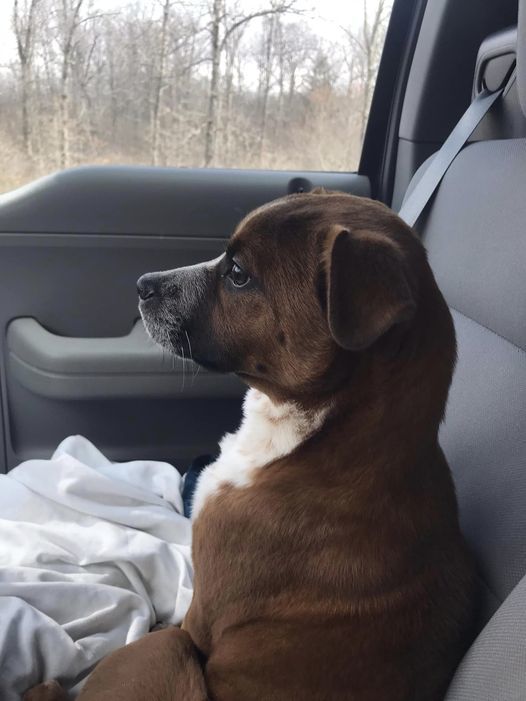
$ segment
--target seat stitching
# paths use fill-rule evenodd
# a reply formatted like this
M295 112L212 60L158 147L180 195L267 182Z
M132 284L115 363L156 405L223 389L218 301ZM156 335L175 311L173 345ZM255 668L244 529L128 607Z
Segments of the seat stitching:
M507 343L512 346L520 352L526 355L526 350L511 340L495 331L489 327L453 306L454 305L449 304L450 309L451 309L460 315L483 328L489 332L493 335Z

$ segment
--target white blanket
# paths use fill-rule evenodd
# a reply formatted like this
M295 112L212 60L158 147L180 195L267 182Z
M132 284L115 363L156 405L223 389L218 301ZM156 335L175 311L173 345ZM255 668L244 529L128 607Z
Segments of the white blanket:
M77 691L90 670L107 653L144 635L156 621L180 623L186 612L192 595L192 575L190 555L191 531L190 521L183 516L179 472L166 463L140 461L112 464L86 439L76 436L64 440L50 460L31 460L21 464L7 475L0 475L0 700L19 701L20 693L42 680L55 678Z

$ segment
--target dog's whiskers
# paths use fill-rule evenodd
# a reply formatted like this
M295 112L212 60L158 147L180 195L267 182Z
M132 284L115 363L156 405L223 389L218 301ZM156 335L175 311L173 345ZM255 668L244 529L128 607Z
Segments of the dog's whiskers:
M193 358L192 348L189 336L186 330L185 329L185 333L188 345L189 353L189 357L192 362L192 386L193 386L197 373L199 366L197 366L196 365ZM195 370L196 366L197 367L197 371Z
M185 359L184 347L181 343L180 349L182 360L182 391L184 391L185 387L185 369L186 371L185 364L186 366Z

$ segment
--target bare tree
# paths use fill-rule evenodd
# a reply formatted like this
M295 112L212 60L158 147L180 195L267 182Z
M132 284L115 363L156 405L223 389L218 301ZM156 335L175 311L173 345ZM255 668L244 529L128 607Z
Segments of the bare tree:
M377 0L374 10L371 15L370 8L370 0L363 0L363 20L361 28L357 33L347 28L347 35L351 46L351 50L357 58L356 65L360 66L360 78L362 83L363 97L361 110L360 131L361 140L363 141L372 95L377 70L385 35L389 5L389 0Z
M306 79L307 68L312 60L317 54L319 47L319 40L305 25L297 23L288 23L284 25L280 23L278 27L276 47L279 75L278 79L279 91L279 100L281 111L285 110L289 115L298 92L302 87L302 80ZM283 127L285 127L285 122L281 120Z
M31 133L31 120L30 95L32 72L32 65L34 53L37 16L37 11L41 0L23 0L23 4L20 0L14 0L12 19L13 30L15 35L18 58L20 63L21 103L22 120L21 125L23 145L25 153L31 158L33 155Z
M70 104L69 81L76 37L81 21L81 11L85 0L60 0L58 11L58 34L57 38L61 56L59 106L59 160L61 169L70 165Z
M261 104L261 118L259 130L259 154L258 161L260 166L262 165L265 145L265 137L267 129L269 98L273 71L274 57L274 45L277 22L277 15L273 14L264 20L264 31L262 39L261 53L259 62L260 76L260 81L259 88Z
M232 32L226 44L225 79L223 101L223 147L224 159L228 165L230 161L232 142L233 120L234 79L236 67L236 63L239 59L239 52L244 32L245 26L240 27L236 32Z
M167 48L167 33L172 3L171 0L164 0L162 10L162 15L161 28L159 40L159 50L157 72L155 83L153 102L151 131L152 155L152 164L156 166L159 162L159 141L162 95L165 88L165 68Z
M207 112L204 157L204 166L211 166L214 160L217 135L217 108L218 102L221 59L226 45L231 35L245 25L258 18L276 14L282 14L293 11L295 4L295 0L277 0L269 7L246 14L241 12L234 12L230 15L227 11L225 0L213 0L210 28L211 42L211 59L212 67Z
M219 84L221 55L224 42L220 38L221 25L225 18L225 9L224 0L213 0L210 32L211 38L211 60L212 64L207 113L204 153L204 165L208 166L212 164L215 154L215 148L217 133L217 108Z

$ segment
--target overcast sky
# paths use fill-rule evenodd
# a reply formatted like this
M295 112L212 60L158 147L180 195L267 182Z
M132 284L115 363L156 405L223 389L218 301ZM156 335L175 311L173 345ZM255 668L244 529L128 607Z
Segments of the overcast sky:
M341 26L352 27L358 27L362 24L363 10L363 0L322 0L315 3L305 0L299 0L298 5L304 12L304 20L310 24L313 31L330 41L339 39L341 35ZM14 56L14 42L11 30L11 16L13 0L0 0L0 64L6 64ZM95 0L94 5L101 10L113 10L125 4L130 4L123 0ZM263 2L256 0L243 0L241 4L249 9L260 6ZM368 5L373 12L377 0L368 0ZM202 5L204 0L196 0L195 5ZM151 0L144 0L144 4L151 5ZM192 0L188 0L188 4L192 4Z

